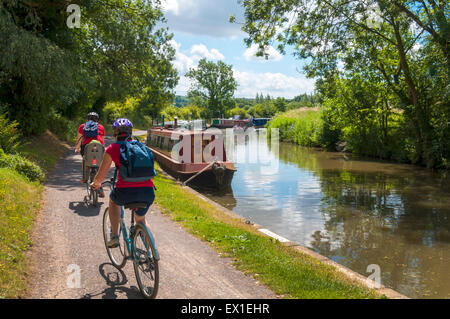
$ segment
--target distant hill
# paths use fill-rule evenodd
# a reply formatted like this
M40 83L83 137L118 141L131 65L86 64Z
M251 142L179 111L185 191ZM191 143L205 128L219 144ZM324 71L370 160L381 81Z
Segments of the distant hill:
M176 95L175 98L175 106L179 107L183 107L187 105L188 104L188 100L187 97L178 95Z

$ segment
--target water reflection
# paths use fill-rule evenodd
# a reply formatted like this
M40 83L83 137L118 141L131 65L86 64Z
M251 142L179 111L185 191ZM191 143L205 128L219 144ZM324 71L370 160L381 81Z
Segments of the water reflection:
M240 152L238 148L266 153L270 160L279 160L278 173L264 176L261 164L245 162L236 164L238 170L233 180L232 189L225 194L207 194L219 203L232 207L235 212L256 222L291 240L301 243L366 276L367 265L374 264L380 265L383 284L411 297L418 298L450 298L450 177L413 166L352 158L343 154L318 151L281 142L277 159L264 140L248 140L245 145L236 146L235 151Z

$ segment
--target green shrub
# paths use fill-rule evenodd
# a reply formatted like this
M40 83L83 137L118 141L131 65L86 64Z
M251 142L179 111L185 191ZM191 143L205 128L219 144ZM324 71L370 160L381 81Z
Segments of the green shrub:
M7 168L14 170L26 177L31 181L43 182L45 178L45 175L41 168L36 164L18 154L7 154L0 148L0 167Z
M21 136L20 132L18 129L18 124L16 121L12 121L12 122L7 119L5 113L0 116L0 149L3 149L7 153L15 153L21 144L20 140Z
M280 140L292 142L302 146L315 147L323 146L322 143L323 121L321 117L322 112L318 110L311 110L299 109L280 114L270 121L268 127L271 128L279 128L280 136Z
M60 115L60 114L55 113L51 115L49 130L55 134L59 138L65 141L70 142L76 142L77 132L80 123L78 123L74 120L70 120Z

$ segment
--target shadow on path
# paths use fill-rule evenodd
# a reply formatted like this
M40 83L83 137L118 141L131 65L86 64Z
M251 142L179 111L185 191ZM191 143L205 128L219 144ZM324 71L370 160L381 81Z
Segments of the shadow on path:
M128 279L123 271L116 268L110 263L104 263L99 266L99 271L101 275L105 280L108 287L102 291L97 293L88 293L81 297L81 299L91 299L94 297L101 296L102 299L118 299L119 297L118 293L125 293L128 299L142 299L141 293L137 287L133 286L130 288L122 286L128 283Z
M103 202L99 202L96 208L92 205L88 205L87 206L86 201L79 202L81 201L74 201L69 203L69 209L71 210L80 216L85 217L94 217L99 215L102 208Z

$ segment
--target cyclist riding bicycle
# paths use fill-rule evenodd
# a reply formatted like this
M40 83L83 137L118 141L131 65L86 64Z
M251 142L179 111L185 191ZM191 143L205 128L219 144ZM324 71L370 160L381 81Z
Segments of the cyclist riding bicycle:
M130 182L124 180L118 171L118 177L115 186L110 195L109 208L109 216L111 223L112 234L108 244L108 248L114 248L119 246L119 225L121 214L120 206L132 203L142 202L147 203L147 207L136 210L135 215L136 222L146 225L145 216L149 208L152 204L155 198L154 185L151 177L147 180L138 182ZM94 182L90 185L95 189L99 189L111 166L113 161L117 170L119 170L121 165L120 160L121 153L120 149L121 143L112 143L106 150L98 172L94 179ZM131 141L133 124L127 118L120 118L115 121L113 125L114 136L117 142L126 141Z
M99 141L104 147L104 142L105 130L103 126L98 123L99 115L95 112L90 112L87 116L87 122L80 125L77 134L77 141L75 150L83 157L85 151L86 145L94 141ZM103 189L100 188L99 197L105 197ZM82 170L84 174L84 160L82 163ZM86 182L83 175L82 183Z

